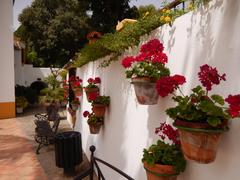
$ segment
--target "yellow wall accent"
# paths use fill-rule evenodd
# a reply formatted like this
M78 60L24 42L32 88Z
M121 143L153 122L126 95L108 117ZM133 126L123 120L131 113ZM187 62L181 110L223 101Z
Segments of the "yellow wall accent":
M12 118L16 117L15 110L15 102L0 102L0 119Z

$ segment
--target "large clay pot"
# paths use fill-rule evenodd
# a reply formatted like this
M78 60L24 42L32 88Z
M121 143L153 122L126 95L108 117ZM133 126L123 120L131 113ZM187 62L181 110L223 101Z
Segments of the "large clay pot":
M99 95L99 88L85 88L85 92L87 97L88 102L90 102L91 101L89 97L90 97L91 93L98 93Z
M155 165L151 166L146 163L144 163L144 167L146 171L147 177L148 180L177 180L177 175L179 174L175 172L173 168L173 166L167 165L153 164Z
M216 157L218 146L220 142L222 134L225 130L218 129L220 130L209 129L209 125L208 124L208 128L206 124L196 123L196 126L192 127L190 126L195 123L191 123L186 126L180 126L175 124L179 131L180 138L182 151L183 151L184 155L187 159L195 161L199 163L206 164L210 163L214 161ZM178 123L176 124L180 124L182 123ZM183 123L186 124L186 122Z
M158 100L159 96L156 89L156 82L153 81L149 78L132 78L132 82L131 82L134 86L135 93L137 97L139 104L146 105L153 105L158 103Z
M100 104L93 104L92 106L92 110L94 113L96 117L104 117L106 108L106 105Z
M100 121L99 123L95 124L89 124L89 129L91 134L99 134L102 124Z

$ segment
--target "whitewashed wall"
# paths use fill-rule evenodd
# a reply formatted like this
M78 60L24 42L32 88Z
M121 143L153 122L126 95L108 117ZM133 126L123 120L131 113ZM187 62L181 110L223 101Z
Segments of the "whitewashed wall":
M15 101L14 92L14 70L13 41L13 9L13 5L11 0L1 0L0 3L0 85L1 83L0 92L0 102L13 102Z
M83 149L89 155L89 146L93 144L97 149L96 155L119 168L127 173L137 180L145 180L146 176L141 161L143 148L147 147L157 140L158 138L154 133L155 128L162 122L169 120L164 111L173 104L170 97L160 98L159 103L151 106L139 105L136 100L133 88L125 77L124 70L120 64L121 56L118 61L114 62L108 67L104 69L98 67L100 60L86 65L79 69L77 74L86 82L89 77L93 77L100 76L102 80L101 93L111 97L111 105L105 116L105 123L99 135L90 135L86 120L82 116L83 110L91 110L91 105L87 102L85 94L83 97L82 104L82 109L78 111L78 117L76 127L82 134ZM240 1L232 0L225 1L221 0L214 0L207 9L201 9L192 13L189 13L179 18L174 22L173 27L165 26L155 30L150 36L143 37L143 42L153 38L157 38L161 40L165 47L165 51L169 58L169 62L168 66L173 74L177 73L186 76L187 82L182 90L186 93L193 87L198 84L197 75L200 65L207 63L218 68L219 72L227 74L227 81L216 87L214 92L224 95L240 93L240 38L239 34L240 30ZM240 176L239 168L240 164L240 158L239 154L240 146L239 140L240 136L240 119L235 119L230 126L231 130L225 134L220 145L216 161L207 165L202 165L189 162L186 171L179 176L178 180L239 180ZM108 180L115 180L122 179L104 169L104 173ZM125 55L136 53L136 49L130 49Z
M14 53L14 57L15 77L15 84L26 86L30 86L32 82L37 81L37 78L41 78L43 81L49 74L50 76L51 72L50 68L44 67L41 68L37 67L33 67L33 65L29 64L22 64L21 57L21 51L19 50L15 50Z

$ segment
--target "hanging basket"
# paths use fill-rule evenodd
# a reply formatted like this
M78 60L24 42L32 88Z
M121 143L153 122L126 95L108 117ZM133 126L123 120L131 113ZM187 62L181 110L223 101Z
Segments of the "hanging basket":
M144 167L146 171L147 177L148 180L177 180L178 173L175 172L173 168L173 166L167 165L155 164L152 166L151 166L146 163L144 163Z
M75 96L82 96L83 92L82 88L80 87L75 87L77 88L73 88L73 93L74 91Z
M85 92L87 97L88 102L90 102L91 101L90 97L91 93L98 93L99 95L99 88L85 88Z
M146 78L132 78L132 82L131 82L134 86L135 93L139 104L146 105L153 105L158 103L158 100L159 96L156 89L156 82L152 81L150 78L144 77Z
M100 121L99 123L95 124L89 124L89 129L91 134L99 134L102 124Z
M102 104L93 104L92 106L92 110L96 117L104 117L106 109L106 105Z
M211 129L208 127L210 126L205 123L197 123L194 126L195 123L182 121L185 122L183 124L181 120L177 120L176 122L175 120L174 126L178 128L180 137L182 151L183 151L184 155L187 159L192 160L199 163L206 164L213 162L215 160L219 143L220 143L223 132L228 131L225 129ZM182 126L184 124L187 126Z

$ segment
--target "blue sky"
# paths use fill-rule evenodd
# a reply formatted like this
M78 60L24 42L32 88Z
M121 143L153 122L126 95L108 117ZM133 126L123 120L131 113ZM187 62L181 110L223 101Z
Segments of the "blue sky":
M18 20L18 16L24 8L30 5L33 0L15 0L14 9L14 30L16 30L18 28L19 24ZM160 7L162 0L131 0L130 4L131 6L135 5L138 6L143 5L147 5L152 4L159 8L160 8Z

